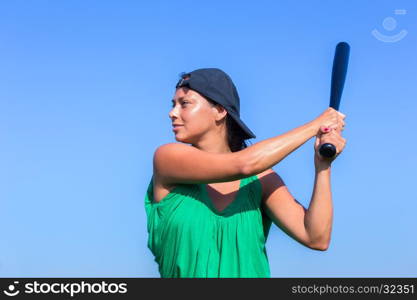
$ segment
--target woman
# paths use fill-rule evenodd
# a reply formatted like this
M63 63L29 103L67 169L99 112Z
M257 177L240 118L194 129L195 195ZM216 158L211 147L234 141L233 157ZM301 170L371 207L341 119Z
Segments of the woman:
M197 70L183 75L176 86L172 109L169 114L177 142L160 146L154 153L153 174L145 198L145 206L148 219L148 246L154 255L162 277L271 277L265 244L271 224L275 224L300 243L314 250L327 250L330 241L332 222L332 204L330 184L330 167L334 158L323 158L318 154L319 144L333 143L337 149L336 158L344 148L346 141L340 134L344 127L344 115L330 107L314 120L283 134L261 141L248 147L244 140L256 137L240 119L240 105L238 93L230 77L220 69L211 68ZM315 180L311 202L307 210L292 197L280 176L271 169L289 154L316 135L314 148Z

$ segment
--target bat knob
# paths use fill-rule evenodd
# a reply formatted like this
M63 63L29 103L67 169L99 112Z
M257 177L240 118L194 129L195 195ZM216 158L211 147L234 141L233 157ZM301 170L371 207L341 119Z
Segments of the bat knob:
M321 156L329 158L333 157L336 153L336 148L333 144L327 143L324 144L320 146L322 147L319 148L319 152Z

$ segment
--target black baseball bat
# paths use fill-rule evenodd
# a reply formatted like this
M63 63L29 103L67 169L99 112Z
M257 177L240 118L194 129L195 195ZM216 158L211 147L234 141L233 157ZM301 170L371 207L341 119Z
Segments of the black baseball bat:
M350 47L346 42L341 42L337 44L334 57L333 64L331 83L330 104L329 106L336 110L339 110L340 103L345 80L347 71L349 57ZM336 148L333 144L329 143L325 143L320 146L319 151L320 155L327 157L333 157L336 153Z

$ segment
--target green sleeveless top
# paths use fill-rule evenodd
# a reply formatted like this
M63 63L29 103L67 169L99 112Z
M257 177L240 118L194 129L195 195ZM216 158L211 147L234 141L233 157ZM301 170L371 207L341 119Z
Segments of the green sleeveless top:
M270 277L270 270L265 245L271 224L271 220L266 216L261 207L262 187L259 178L255 175L241 179L239 189L233 202L220 212L215 209L204 184L179 184L158 203L153 202L153 180L150 181L145 198L145 208L147 216L148 247L152 252L159 267L159 272L163 278L185 277L189 278L202 277L252 278L261 277Z

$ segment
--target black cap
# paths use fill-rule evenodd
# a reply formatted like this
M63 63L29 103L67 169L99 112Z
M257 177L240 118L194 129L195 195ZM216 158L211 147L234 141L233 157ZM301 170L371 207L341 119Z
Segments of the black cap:
M224 107L228 113L243 131L246 135L245 139L256 138L252 131L248 128L240 118L240 99L237 90L230 77L223 71L217 68L205 68L201 69L198 69L188 73L182 73L181 78L176 85L176 88L183 87L185 86L197 92Z

